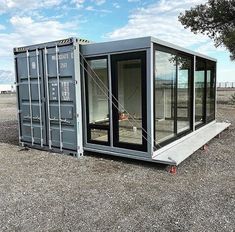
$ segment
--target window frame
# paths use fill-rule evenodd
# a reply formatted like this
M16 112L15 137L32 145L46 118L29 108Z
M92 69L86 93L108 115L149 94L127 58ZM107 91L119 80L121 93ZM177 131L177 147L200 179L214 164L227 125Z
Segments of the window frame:
M109 105L110 100L110 96L109 81L110 83L109 76L109 66L108 55L101 55L103 56L98 56L85 58L86 60L86 62L84 64L85 69L84 70L84 77L85 89L85 93L86 113L86 123L87 129L86 127L87 133L87 143L97 144L102 145L110 146L110 120L111 122L110 115L110 103ZM107 94L108 94L108 98L107 105L108 103L109 121L109 125L97 125L90 123L89 122L89 98L88 79L88 75L87 70L88 72L88 67L87 62L91 61L92 60L103 60L101 59L106 59L107 71L107 87L109 90ZM92 129L97 129L107 131L108 137L108 141L101 141L93 139L91 139L91 133Z
M193 116L194 118L193 111L194 91L193 92L194 74L194 56L191 54L183 52L182 51L171 48L161 45L154 43L152 53L153 51L153 122L154 146L154 150L160 149L162 147L169 144L190 133L193 131ZM155 52L157 51L164 52L169 54L176 55L176 79L174 88L174 131L175 135L173 137L161 142L158 144L156 144L156 128L155 121L156 113L155 96L156 98L155 89L156 85L155 78L155 73L156 63ZM190 106L189 113L189 118L190 122L189 123L190 127L187 130L177 133L177 112L178 92L178 56L187 57L187 58L191 58L191 71L189 77L189 87L188 91L192 94L189 94L189 108Z

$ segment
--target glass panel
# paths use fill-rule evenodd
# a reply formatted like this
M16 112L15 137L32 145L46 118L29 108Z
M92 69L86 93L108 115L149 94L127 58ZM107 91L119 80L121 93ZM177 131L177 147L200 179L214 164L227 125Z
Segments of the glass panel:
M215 114L214 116L215 110L215 63L213 62L208 62L207 65L207 96L206 100L207 104L207 111L206 113L208 120L213 119L215 118Z
M94 140L103 142L107 142L108 140L108 132L107 130L97 129L91 129L91 140Z
M107 130L109 123L108 89L109 88L108 83L107 59L95 59L93 60L88 60L88 64L87 69L89 73L86 76L87 80L87 84L88 98L88 120L89 128L93 128L92 125L96 126L97 125L106 127ZM104 141L108 142L107 131L105 131L105 135L101 136L104 131L94 130L92 129L91 134L91 138L100 141ZM102 137L102 140L99 138Z
M175 55L159 51L155 51L155 129L155 136L157 143L163 142L164 141L175 136L174 129L174 119L175 111L174 113L175 97L174 99L175 94L174 92L176 80L176 62Z
M178 72L177 101L177 133L187 130L190 128L190 79L191 74L192 62L191 58L183 57L179 57L177 58L178 64Z
M205 89L205 62L199 59L197 59L196 61L196 65L195 84L195 123L196 125L204 122L204 112L203 107L204 109Z
M133 60L117 61L118 81L118 90L119 110L118 108L119 116L119 142L131 143L136 144L142 144L142 97L141 86L142 88L141 81L141 59L137 59ZM123 106L124 108L127 111L123 111Z

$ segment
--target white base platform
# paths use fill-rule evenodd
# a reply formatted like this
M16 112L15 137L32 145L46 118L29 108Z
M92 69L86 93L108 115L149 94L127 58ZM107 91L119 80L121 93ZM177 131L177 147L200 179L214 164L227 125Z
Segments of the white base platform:
M231 125L230 123L223 122L221 123L213 121L207 125L172 143L158 150L153 153L152 159L157 162L172 165L178 165L187 158L213 138Z

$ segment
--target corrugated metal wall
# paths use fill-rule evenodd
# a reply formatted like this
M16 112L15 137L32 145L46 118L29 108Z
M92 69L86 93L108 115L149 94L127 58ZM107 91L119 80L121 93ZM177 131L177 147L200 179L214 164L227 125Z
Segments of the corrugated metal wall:
M76 91L76 85L74 61L74 44L71 43L66 45L60 46L56 44L52 46L46 45L43 48L42 45L29 47L20 52L15 52L16 76L18 95L19 118L20 130L20 142L33 146L39 146L42 148L55 150L76 152L79 145L77 143L77 128Z

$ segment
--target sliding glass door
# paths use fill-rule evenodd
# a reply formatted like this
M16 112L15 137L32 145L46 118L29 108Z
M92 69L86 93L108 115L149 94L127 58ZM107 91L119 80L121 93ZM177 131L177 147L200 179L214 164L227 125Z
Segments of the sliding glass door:
M205 111L206 93L206 85L205 87L206 79L206 62L202 59L197 58L196 61L195 80L195 123L196 127L197 127L204 124L206 121Z
M168 49L163 49L159 47L155 51L155 89L154 93L155 97L155 142L158 145L163 145L190 131L192 127L192 79L193 81L192 72L192 57L182 54L178 54L176 51Z
M207 122L211 121L215 119L215 102L216 84L216 63L211 61L207 61L207 66L206 64L207 69L207 73L206 90L206 112Z
M216 82L216 63L212 61L210 61L203 59L197 57L196 60L195 81L195 121L196 129L205 124L215 119L215 104Z
M155 137L157 142L160 143L176 136L175 112L176 99L175 97L176 89L176 62L175 55L170 53L160 51L156 51L155 54Z
M147 129L146 124L147 117L146 112L146 56L145 52L137 52L135 53L129 53L117 55L113 55L111 58L112 64L112 81L113 103L113 142L115 147L127 148L129 149L147 151L147 137L146 133Z
M132 52L119 55L112 55L110 60L111 62L111 77L112 89L110 89L108 78L108 58L106 57L87 58L85 69L85 84L87 128L87 142L89 143L105 145L111 145L110 137L114 138L112 142L114 147L126 148L134 150L147 151L147 134L146 91L146 52ZM110 132L110 120L112 120L113 130ZM112 100L112 109L108 108ZM111 114L113 118L109 118ZM113 136L109 136L111 132Z
M177 82L177 134L179 134L182 132L190 130L191 123L192 121L190 117L191 117L192 109L192 103L191 105L192 99L192 59L193 58L181 55L177 57L177 67L178 71Z

